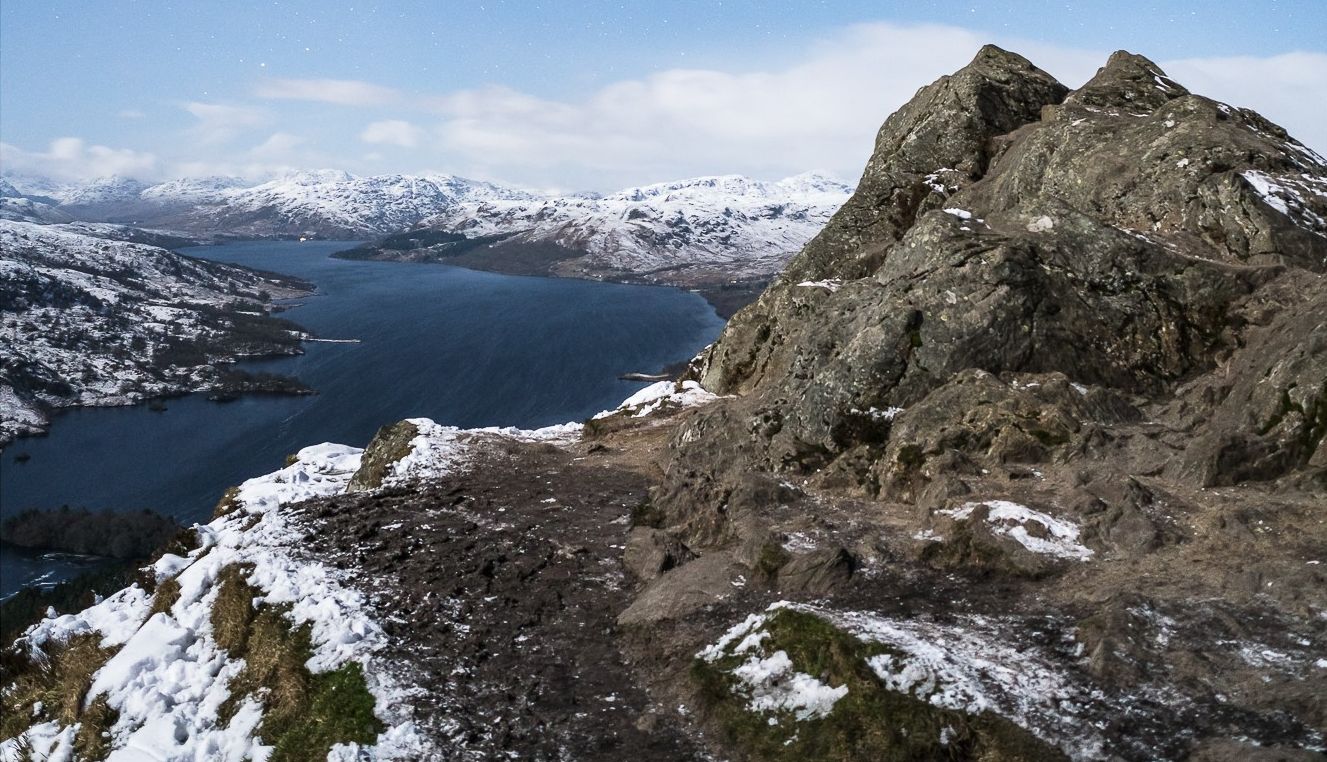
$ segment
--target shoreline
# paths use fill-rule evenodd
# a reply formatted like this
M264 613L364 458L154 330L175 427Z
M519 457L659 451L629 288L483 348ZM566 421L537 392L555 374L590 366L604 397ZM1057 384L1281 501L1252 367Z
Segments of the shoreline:
M491 248L502 243L496 242L465 250L452 256L432 254L423 249L402 250L371 248L366 244L330 254L332 258L354 261L368 261L401 264L446 265L474 271L516 276L567 279L630 285L672 288L692 292L702 297L714 310L717 316L726 321L742 308L756 300L777 274L736 278L711 273L690 278L668 279L653 279L650 275L665 271L678 271L677 267L644 272L604 271L597 272L569 269L558 269L560 265L586 256L563 248L551 256L545 246L519 246L512 250ZM399 252L398 256L383 255L387 252Z
M494 240L475 241L478 245L449 256L430 253L425 249L397 249L368 248L382 237L330 254L332 258L359 261L389 262L399 264L442 264L480 272L530 277L559 278L642 286L658 286L690 291L701 296L722 320L727 321L738 311L758 298L779 273L764 275L728 276L714 270L693 278L651 280L650 275L665 271L686 269L684 265L643 272L618 272L558 271L558 265L585 257L584 253L544 244L503 244L507 236L499 236ZM294 234L270 236L202 237L195 239L197 248L238 243L279 242L323 242L337 239L320 237L303 238ZM398 252L399 256L381 256L386 251ZM511 248L495 249L497 245Z

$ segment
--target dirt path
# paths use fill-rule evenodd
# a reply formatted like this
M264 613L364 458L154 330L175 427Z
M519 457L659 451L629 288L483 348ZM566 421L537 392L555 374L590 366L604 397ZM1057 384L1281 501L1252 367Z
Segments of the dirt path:
M672 718L654 713L618 649L614 619L628 603L629 585L619 560L629 514L646 497L647 479L615 462L611 451L582 455L548 446L495 441L480 447L464 470L421 490L343 496L305 506L315 530L309 540L309 552L338 566L358 569L394 644L384 659L402 666L419 689L417 722L454 748L456 759L492 759L501 754L523 759L677 760L705 758Z

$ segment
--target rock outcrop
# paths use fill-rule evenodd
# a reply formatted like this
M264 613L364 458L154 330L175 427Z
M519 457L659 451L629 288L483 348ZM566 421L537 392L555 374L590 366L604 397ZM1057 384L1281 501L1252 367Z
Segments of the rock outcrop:
M724 558L780 596L817 599L826 620L856 621L844 610L904 606L907 620L962 610L997 617L1017 630L1040 620L1083 654L1056 661L1111 702L1171 695L1177 704L1141 710L1137 726L1101 737L1113 755L1176 758L1245 743L1321 745L1323 665L1292 644L1321 646L1323 516L1327 492L1327 161L1257 114L1191 93L1142 56L1117 52L1087 84L1071 92L1020 56L988 46L964 69L925 88L883 125L856 194L759 300L736 315L718 341L691 365L689 376L724 398L685 418L671 438L664 479L653 495L656 546L678 541L712 570ZM727 697L715 699L709 726L763 750L772 737L734 727ZM1096 758L1086 733L1066 743L1046 721L1023 725L1072 757ZM684 601L688 564L650 580L640 601L660 590ZM721 692L757 697L769 687L745 682L739 667ZM656 628L711 607L632 618ZM938 575L957 575L962 589L950 590ZM1027 629L1000 636L1027 643Z
M886 122L856 195L756 304L738 314L693 371L708 390L740 396L701 415L677 435L676 456L664 500L702 543L723 539L705 518L720 510L728 491L753 471L792 474L858 486L866 496L911 498L933 479L927 463L957 458L976 464L1066 462L1101 449L1103 431L1145 417L1141 409L1159 404L1193 436L1183 456L1161 462L1205 486L1311 471L1322 439L1324 274L1327 260L1327 163L1260 116L1189 93L1143 57L1117 52L1092 80L1072 94L1021 57L988 46L965 69L926 88Z

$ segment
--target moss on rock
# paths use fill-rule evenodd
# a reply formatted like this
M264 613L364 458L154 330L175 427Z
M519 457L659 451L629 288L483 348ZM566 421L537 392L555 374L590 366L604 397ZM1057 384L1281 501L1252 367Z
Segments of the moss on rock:
M275 746L271 761L325 759L330 748L337 743L373 744L383 727L373 712L374 698L368 690L359 664L351 662L326 673L312 674L305 665L312 656L311 629L308 623L292 627L286 606L253 603L263 592L246 581L247 569L239 564L225 567L217 578L219 587L211 618L216 642L234 658L244 658L245 666L229 685L231 695L220 708L219 717L227 723L248 696L261 699L265 712L257 733L267 745Z
M409 421L404 420L379 428L363 454L360 467L352 478L349 484L349 490L368 490L380 488L393 465L408 455L411 449L411 442L419 433L418 427Z
M831 686L849 689L824 716L799 720L789 711L762 712L750 710L742 684L731 672L749 657L725 651L717 660L695 659L691 671L702 709L726 746L744 759L767 761L815 760L889 762L908 760L982 760L986 762L1063 759L1064 755L1005 718L988 712L974 715L933 705L920 697L887 689L866 662L870 657L892 652L887 645L860 641L814 614L783 608L771 615L761 628L768 636L760 643L766 653L785 652L798 672L808 674Z

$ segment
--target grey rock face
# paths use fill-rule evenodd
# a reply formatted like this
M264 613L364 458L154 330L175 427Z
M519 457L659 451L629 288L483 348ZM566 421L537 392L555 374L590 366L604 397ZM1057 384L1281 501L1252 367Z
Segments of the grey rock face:
M1327 162L1260 116L1187 92L1144 57L1117 52L1089 83L1071 93L1021 57L987 46L966 68L923 89L884 124L856 195L757 302L739 313L693 371L708 389L736 397L695 417L675 436L673 462L660 501L695 542L722 542L733 534L727 501L752 472L789 474L849 486L869 496L917 499L957 471L1108 457L1131 448L1107 429L1142 419L1149 405L1161 405L1188 429L1183 456L1163 459L1167 471L1206 486L1321 471L1324 407L1322 272L1327 272Z
M637 578L648 581L690 560L693 556L685 546L675 538L660 530L648 527L636 527L629 533L623 555L623 565Z

